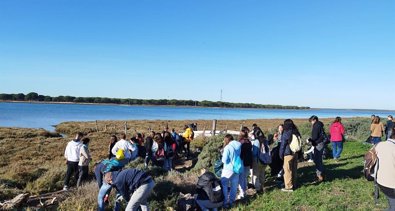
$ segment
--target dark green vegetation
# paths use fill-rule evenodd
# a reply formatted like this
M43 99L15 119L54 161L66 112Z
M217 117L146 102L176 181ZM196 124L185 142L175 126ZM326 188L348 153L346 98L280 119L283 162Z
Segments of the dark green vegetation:
M344 123L348 133L348 140L345 144L344 152L341 161L336 163L331 160L324 160L327 168L327 181L320 184L314 183L315 177L314 167L307 163L299 163L299 187L294 193L283 193L275 186L274 178L268 177L266 183L266 192L239 203L233 210L383 210L386 206L385 196L381 194L380 204L375 207L373 197L373 183L365 181L361 173L363 156L370 146L362 144L369 134L367 129L370 123L368 119L356 118L358 119L345 119ZM0 201L11 198L20 192L28 192L34 194L54 191L62 189L62 182L66 167L64 163L63 150L70 138L61 138L53 133L48 133L42 130L6 128L0 128ZM222 143L222 135L213 138L199 139L193 142L193 148L202 148L201 152L195 154L196 158L193 166L167 173L159 168L153 167L148 170L154 177L157 184L150 200L150 205L153 210L164 210L177 207L176 203L179 198L179 193L193 193L199 170L203 167L213 171L213 163L219 155L218 150ZM99 124L99 131L96 131L94 122L69 122L57 127L58 131L71 136L76 131L84 131L91 139L90 147L93 157L93 164L106 156L108 140L111 134L123 132L122 128L113 128L108 126L107 131L103 130L103 125ZM95 182L91 181L78 190L74 190L67 194L68 198L53 209L64 210L96 210L97 195L98 189ZM272 133L279 120L258 120L258 124L265 130L265 134ZM310 132L310 125L304 120L296 120L304 139L308 137ZM170 127L175 127L175 124L183 125L182 121L175 121L167 122L159 121L149 123L157 128L163 128L168 122ZM137 160L129 165L130 167L143 168L142 160ZM240 121L234 123L226 122L230 130L240 126ZM127 136L134 132L134 125L130 122ZM148 123L142 121L135 121L136 125ZM112 122L116 125L123 125L123 122ZM329 121L325 119L326 129ZM137 128L138 131L147 132L142 129ZM225 124L220 120L218 124ZM244 125L250 125L249 121Z
M311 109L308 107L291 106L273 105L266 105L250 103L237 103L214 101L201 101L187 100L165 99L122 99L118 98L96 97L85 97L63 96L51 97L53 96L40 95L34 92L31 92L26 95L22 93L14 94L6 94L4 93L0 94L0 100L5 101L26 101L49 102L56 102L79 103L86 103L109 104L136 105L149 105L172 106L189 106L212 107L237 108L250 108L273 109Z

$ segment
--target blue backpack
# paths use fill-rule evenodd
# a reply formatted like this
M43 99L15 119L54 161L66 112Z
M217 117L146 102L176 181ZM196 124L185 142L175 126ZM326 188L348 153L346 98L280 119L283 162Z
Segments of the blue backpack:
M240 157L241 156L237 156L236 153L236 149L232 147L234 150L234 155L233 170L234 173L239 174L243 171L243 162Z

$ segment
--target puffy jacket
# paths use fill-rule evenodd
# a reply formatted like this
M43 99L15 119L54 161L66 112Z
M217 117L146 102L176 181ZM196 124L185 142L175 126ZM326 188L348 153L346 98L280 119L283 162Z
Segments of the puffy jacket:
M236 156L240 156L241 152L241 143L238 141L233 140L224 148L222 156L222 161L224 165L224 169L228 170L233 172L233 164L236 157Z
M292 130L287 130L289 131L284 131L281 137L281 143L279 153L280 158L283 159L284 157L285 156L290 155L294 154L293 153L290 148L290 144L292 139Z
M250 140L248 139L242 139L241 141L240 139L241 147L241 153L240 157L242 161L243 159L243 163L245 167L250 167L252 168L253 157L252 152L252 144Z
M343 136L345 132L344 126L339 122L335 122L330 126L330 130L331 140L333 142L339 142L343 140Z

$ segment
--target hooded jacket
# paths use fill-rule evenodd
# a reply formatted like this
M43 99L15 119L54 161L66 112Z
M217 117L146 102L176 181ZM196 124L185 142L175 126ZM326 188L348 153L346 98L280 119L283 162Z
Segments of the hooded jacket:
M312 134L310 139L309 140L312 144L313 146L317 146L318 144L322 143L324 139L323 135L324 131L324 124L320 121L316 121L313 125Z
M332 123L332 125L330 127L330 132L331 138L330 138L332 142L339 142L343 141L343 136L345 132L344 126L339 122L334 122L336 123Z
M280 158L283 159L284 157L285 156L290 155L294 154L293 153L290 148L290 143L292 139L292 130L287 130L289 131L284 131L281 137L281 143L279 153Z
M233 173L233 164L235 160L236 156L240 156L241 152L241 144L239 141L233 140L224 148L222 156L222 161L224 165L223 169L228 171L232 171Z
M80 156L80 149L82 145L80 141L78 140L73 140L69 142L66 147L64 157L68 160L66 161L75 162L79 162Z

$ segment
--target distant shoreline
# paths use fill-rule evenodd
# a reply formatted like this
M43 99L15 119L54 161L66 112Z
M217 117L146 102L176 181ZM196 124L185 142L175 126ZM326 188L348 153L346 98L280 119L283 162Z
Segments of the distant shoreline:
M199 106L178 105L149 105L151 104L143 105L124 104L106 103L92 103L72 102L57 102L37 101L16 101L0 100L0 103L16 103L37 104L54 104L75 105L91 105L98 106L102 105L113 106L122 106L143 107L143 106L150 107L162 107L191 108L208 108L229 109L242 109L263 110L310 110L321 109L319 108L301 108L297 109L293 108L258 108L238 107L219 107Z

